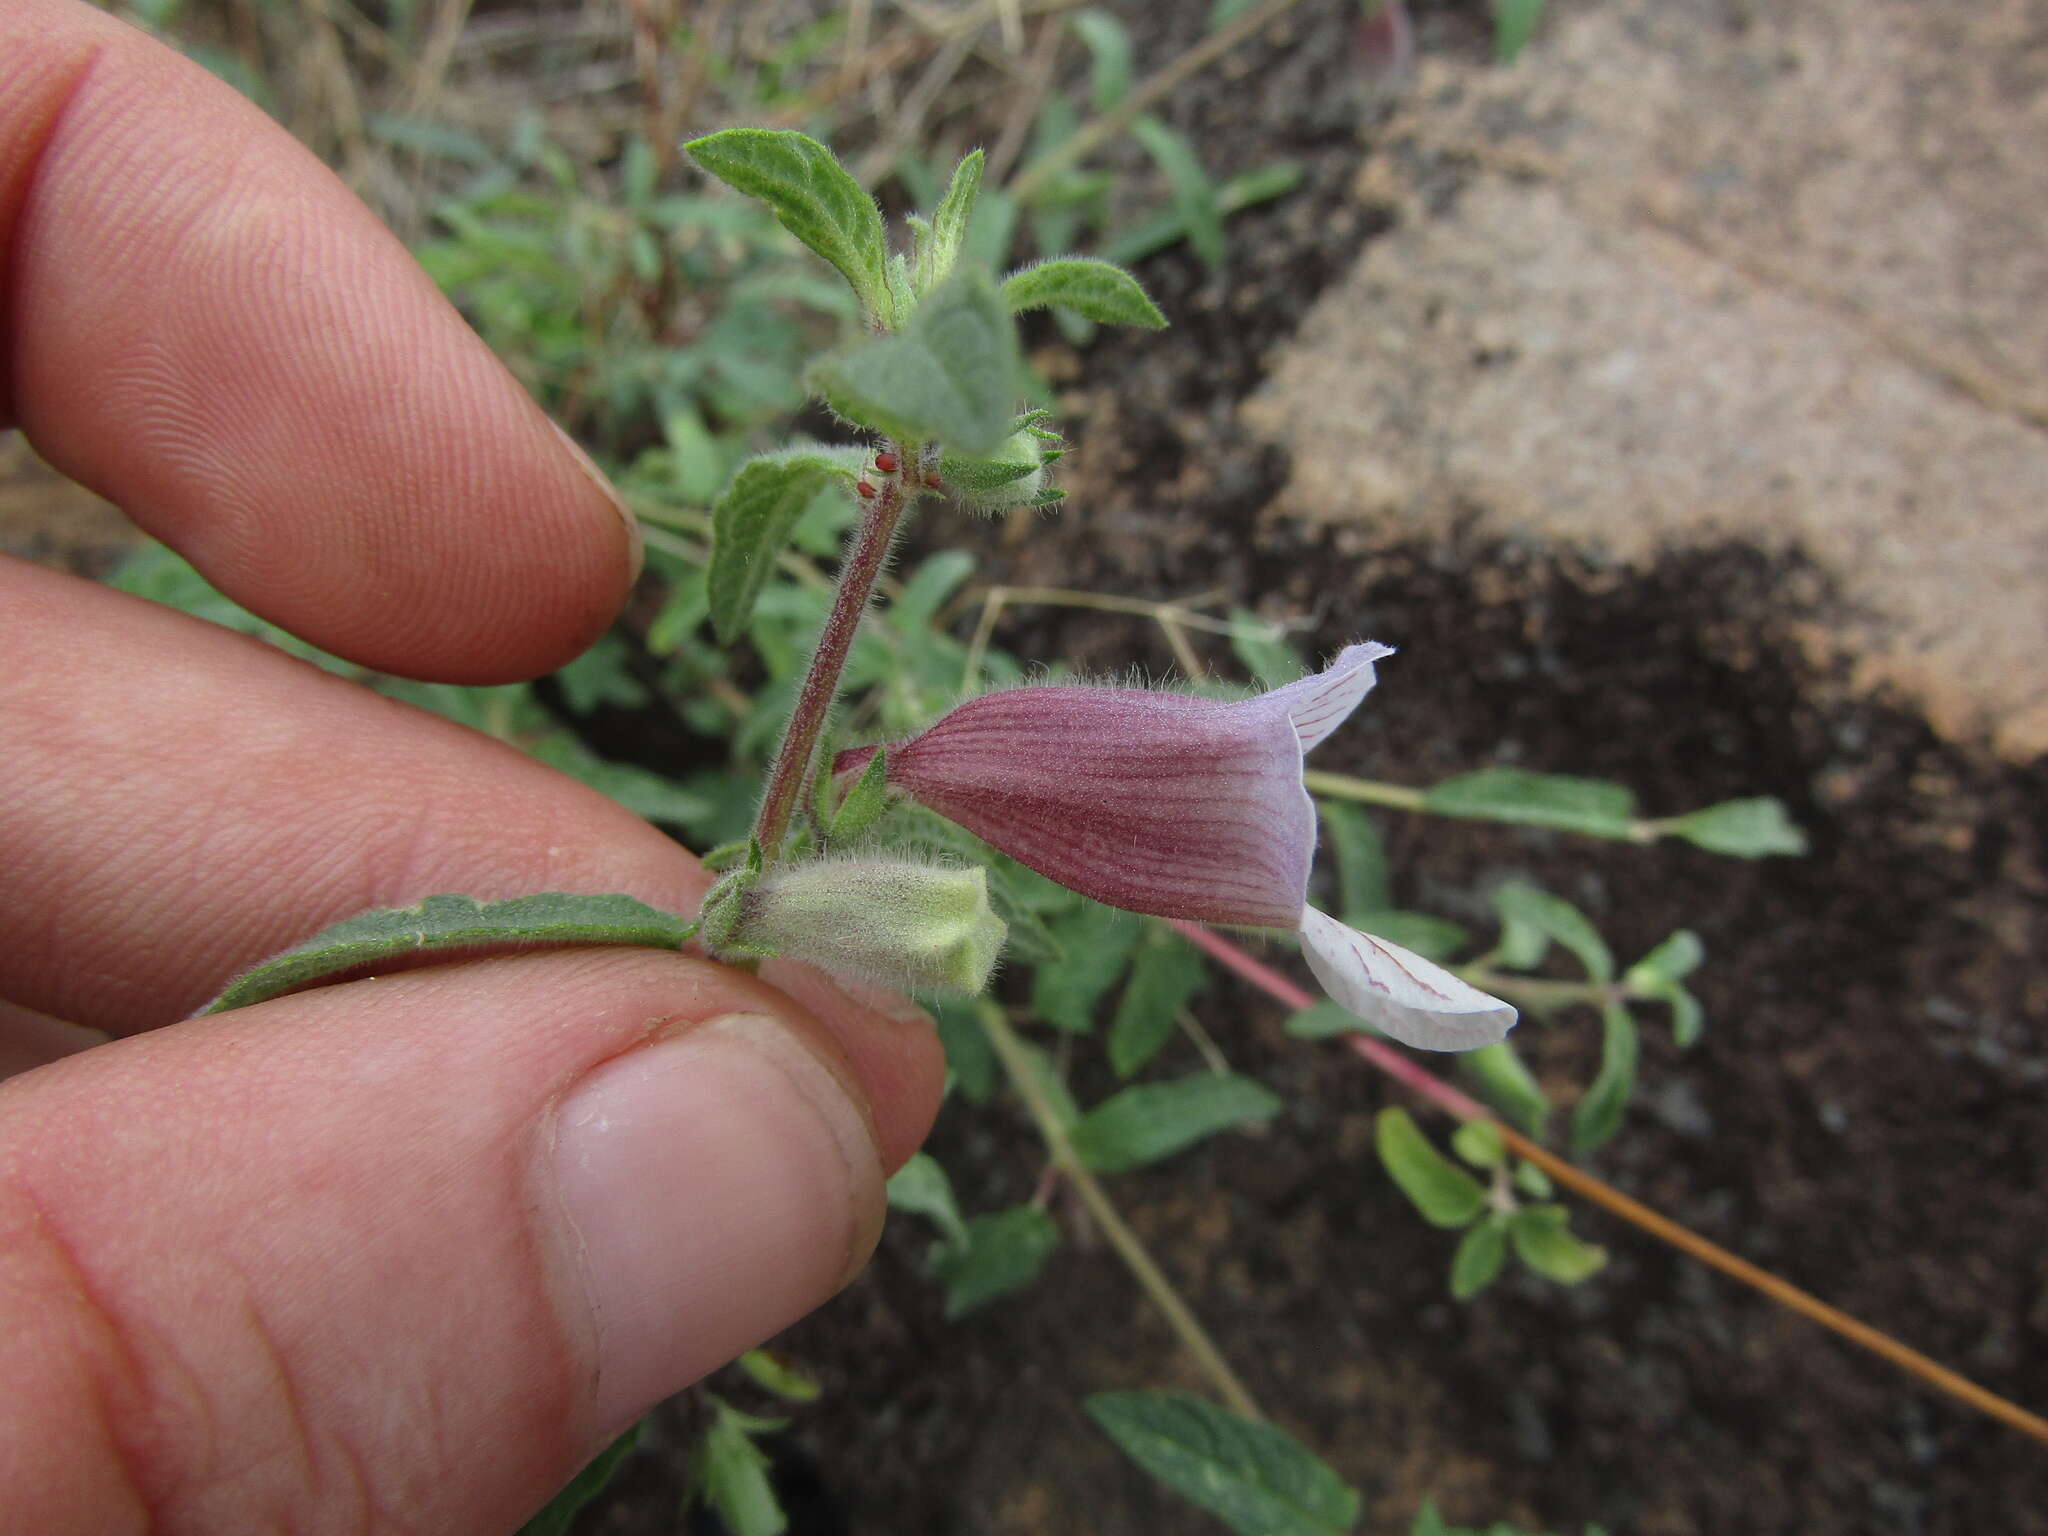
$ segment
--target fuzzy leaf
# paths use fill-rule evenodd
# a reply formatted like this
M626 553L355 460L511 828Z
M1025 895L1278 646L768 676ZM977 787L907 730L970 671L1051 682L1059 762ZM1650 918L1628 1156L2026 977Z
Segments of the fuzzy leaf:
M1637 1025L1626 1007L1611 1003L1603 1012L1603 1042L1601 1066L1592 1084L1573 1109L1570 1144L1575 1155L1585 1155L1606 1142L1617 1131L1635 1084L1639 1046Z
M1169 1082L1126 1088L1087 1112L1070 1133L1074 1149L1091 1168L1101 1172L1119 1172L1156 1162L1225 1129L1270 1118L1281 1107L1279 1098L1260 1084L1239 1076L1205 1073Z
M1091 1395L1083 1404L1090 1417L1130 1457L1162 1483L1218 1517L1242 1536L1342 1536L1353 1529L1359 1516L1359 1496L1326 1465L1274 1424L1245 1420L1208 1401L1184 1393L1117 1392Z
M1206 969L1198 953L1186 942L1168 932L1157 930L1139 951L1111 1026L1107 1044L1112 1067L1120 1078L1127 1078L1156 1055L1173 1033L1178 1015L1206 981Z
M1505 1145L1498 1126L1486 1120L1475 1119L1462 1122L1452 1136L1453 1150L1466 1162L1480 1168L1490 1169L1500 1165L1505 1152Z
M985 1104L995 1091L1000 1068L973 1003L943 996L922 999L934 1018L952 1081L971 1104Z
M1020 1289L1035 1279L1060 1242L1057 1227L1046 1213L1028 1204L969 1220L965 1246L957 1245L942 1252L933 1272L947 1290L946 1316L954 1319L1004 1294Z
M1058 306L1100 323L1162 330L1168 322L1132 274L1107 262L1083 258L1057 258L1020 269L1009 276L1002 285L1002 299L1012 313Z
M605 1488L638 1439L640 1426L636 1423L622 1434L586 1466L537 1513L520 1527L517 1536L566 1536L579 1512Z
M950 275L960 252L980 192L984 167L984 154L979 148L962 159L955 171L947 192L932 216L930 233L925 248L925 262L919 276L921 290L927 290Z
M1440 1154L1404 1110L1389 1107L1378 1114L1375 1125L1377 1150L1389 1174L1425 1219L1438 1227L1457 1228L1469 1224L1485 1207L1485 1191L1473 1177Z
M1268 690L1284 687L1304 677L1309 670L1297 650L1276 627L1246 609L1236 608L1231 612L1229 638L1233 652L1255 679Z
M1551 1104L1511 1042L1503 1041L1465 1054L1460 1060L1460 1069L1476 1087L1480 1096L1533 1137L1542 1138Z
M889 805L886 779L886 749L878 749L832 815L828 836L835 841L851 840L858 837L879 819ZM828 775L820 772L820 782L828 781Z
M825 146L796 131L728 129L688 142L684 147L703 169L745 193L767 203L790 232L838 269L870 312L890 322L895 316L888 289L886 240L880 213L873 199Z
M1168 181L1176 211L1184 222L1190 244L1206 268L1221 268L1226 256L1226 241L1215 185L1188 140L1155 117L1141 116L1132 122L1130 131L1156 162Z
M1481 1291L1496 1278L1504 1265L1508 1242L1507 1222L1494 1214L1475 1223L1466 1230L1453 1258L1450 1275L1450 1289L1455 1300L1467 1300Z
M1132 47L1129 32L1119 20L1103 11L1090 9L1073 15L1070 24L1086 45L1091 55L1090 103L1097 113L1106 112L1120 103L1130 90L1132 69Z
M744 630L760 592L797 523L822 489L836 478L850 485L857 476L858 464L846 451L805 447L758 456L743 462L713 508L713 551L706 578L712 620L720 641L732 645Z
M1510 1228L1515 1250L1524 1263L1546 1277L1567 1284L1577 1284L1602 1267L1606 1261L1605 1249L1582 1241L1568 1230L1569 1213L1563 1205L1525 1206L1512 1215Z
M1782 802L1770 796L1723 802L1674 819L1669 825L1671 831L1705 850L1734 857L1757 858L1772 855L1798 855L1807 852L1807 839L1791 820Z
M1634 835L1635 799L1625 787L1605 781L1530 772L1509 768L1488 768L1445 781L1425 791L1424 806L1435 814L1546 827L1608 838L1631 839Z
M630 945L679 950L694 933L697 925L624 895L547 893L484 904L464 895L435 895L412 907L365 912L333 925L304 942L268 959L236 979L199 1013L214 1014L262 1002L317 982L417 952L434 950L585 945Z
M1544 934L1574 952L1592 980L1604 984L1613 980L1614 964L1611 952L1590 921L1571 904L1524 882L1512 882L1495 891L1493 901L1504 920L1525 925Z
M976 268L963 268L931 290L899 333L863 343L823 358L810 371L808 384L845 418L906 443L935 441L970 454L988 454L1009 434L1019 353L1014 324L988 275Z

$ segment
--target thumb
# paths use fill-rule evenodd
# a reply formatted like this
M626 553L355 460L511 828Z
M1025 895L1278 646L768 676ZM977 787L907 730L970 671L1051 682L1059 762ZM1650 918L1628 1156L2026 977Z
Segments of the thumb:
M696 959L638 951L596 950L485 960L327 988L109 1044L8 1080L0 1089L0 1378L17 1384L0 1408L0 1503L23 1531L510 1531L635 1415L830 1297L872 1250L884 1207L875 1127L846 1062L818 1023L787 996L751 977Z

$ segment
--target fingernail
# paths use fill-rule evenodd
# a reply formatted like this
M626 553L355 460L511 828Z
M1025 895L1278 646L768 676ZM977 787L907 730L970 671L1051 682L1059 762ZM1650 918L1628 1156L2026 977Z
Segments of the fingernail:
M687 1027L598 1067L569 1093L558 1112L552 1164L599 1340L596 1412L608 1432L807 1313L840 1288L871 1253L882 1218L882 1171L868 1119L837 1076L785 1025L767 1016L737 1015Z
M601 492L625 525L628 534L632 579L637 580L644 566L645 552L644 538L640 523L609 479L578 443L558 424L550 420L549 424L578 467Z

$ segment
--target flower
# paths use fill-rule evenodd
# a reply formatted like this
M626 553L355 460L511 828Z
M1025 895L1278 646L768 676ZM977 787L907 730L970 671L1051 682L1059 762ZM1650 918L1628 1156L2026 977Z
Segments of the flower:
M886 748L887 784L1049 878L1108 905L1162 917L1299 931L1311 969L1334 1000L1395 1038L1423 1048L1459 1050L1498 1041L1515 1021L1515 1010L1409 951L1349 928L1307 906L1307 885L1316 839L1316 814L1302 779L1303 755L1340 725L1376 683L1375 663L1392 649L1368 642L1349 646L1322 672L1248 700L1224 702L1146 690L1060 685L997 691L965 702L921 734ZM840 753L834 773L862 770L877 748Z

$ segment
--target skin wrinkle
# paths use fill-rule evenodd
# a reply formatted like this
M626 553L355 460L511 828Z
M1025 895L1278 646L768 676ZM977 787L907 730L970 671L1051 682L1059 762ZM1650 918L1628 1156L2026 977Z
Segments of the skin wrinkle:
M28 209L49 153L72 106L80 99L104 49L99 44L87 44L69 75L54 88L52 104L36 132L16 185L0 205L0 219L5 225L5 240L0 242L0 429L15 421L16 371L15 343L20 331L19 316L22 297L19 284L20 256L29 223Z
M96 1429L131 1503L143 1515L145 1531L158 1527L160 1504L145 1486L138 1449L120 1427L141 1417L114 1404L122 1396L147 1402L146 1369L118 1316L102 1299L81 1258L68 1241L33 1187L15 1170L8 1170L0 1198L9 1192L26 1209L36 1244L60 1273L100 1346L89 1351L70 1350L98 1408ZM94 1500L104 1509L105 1488L95 1489Z

